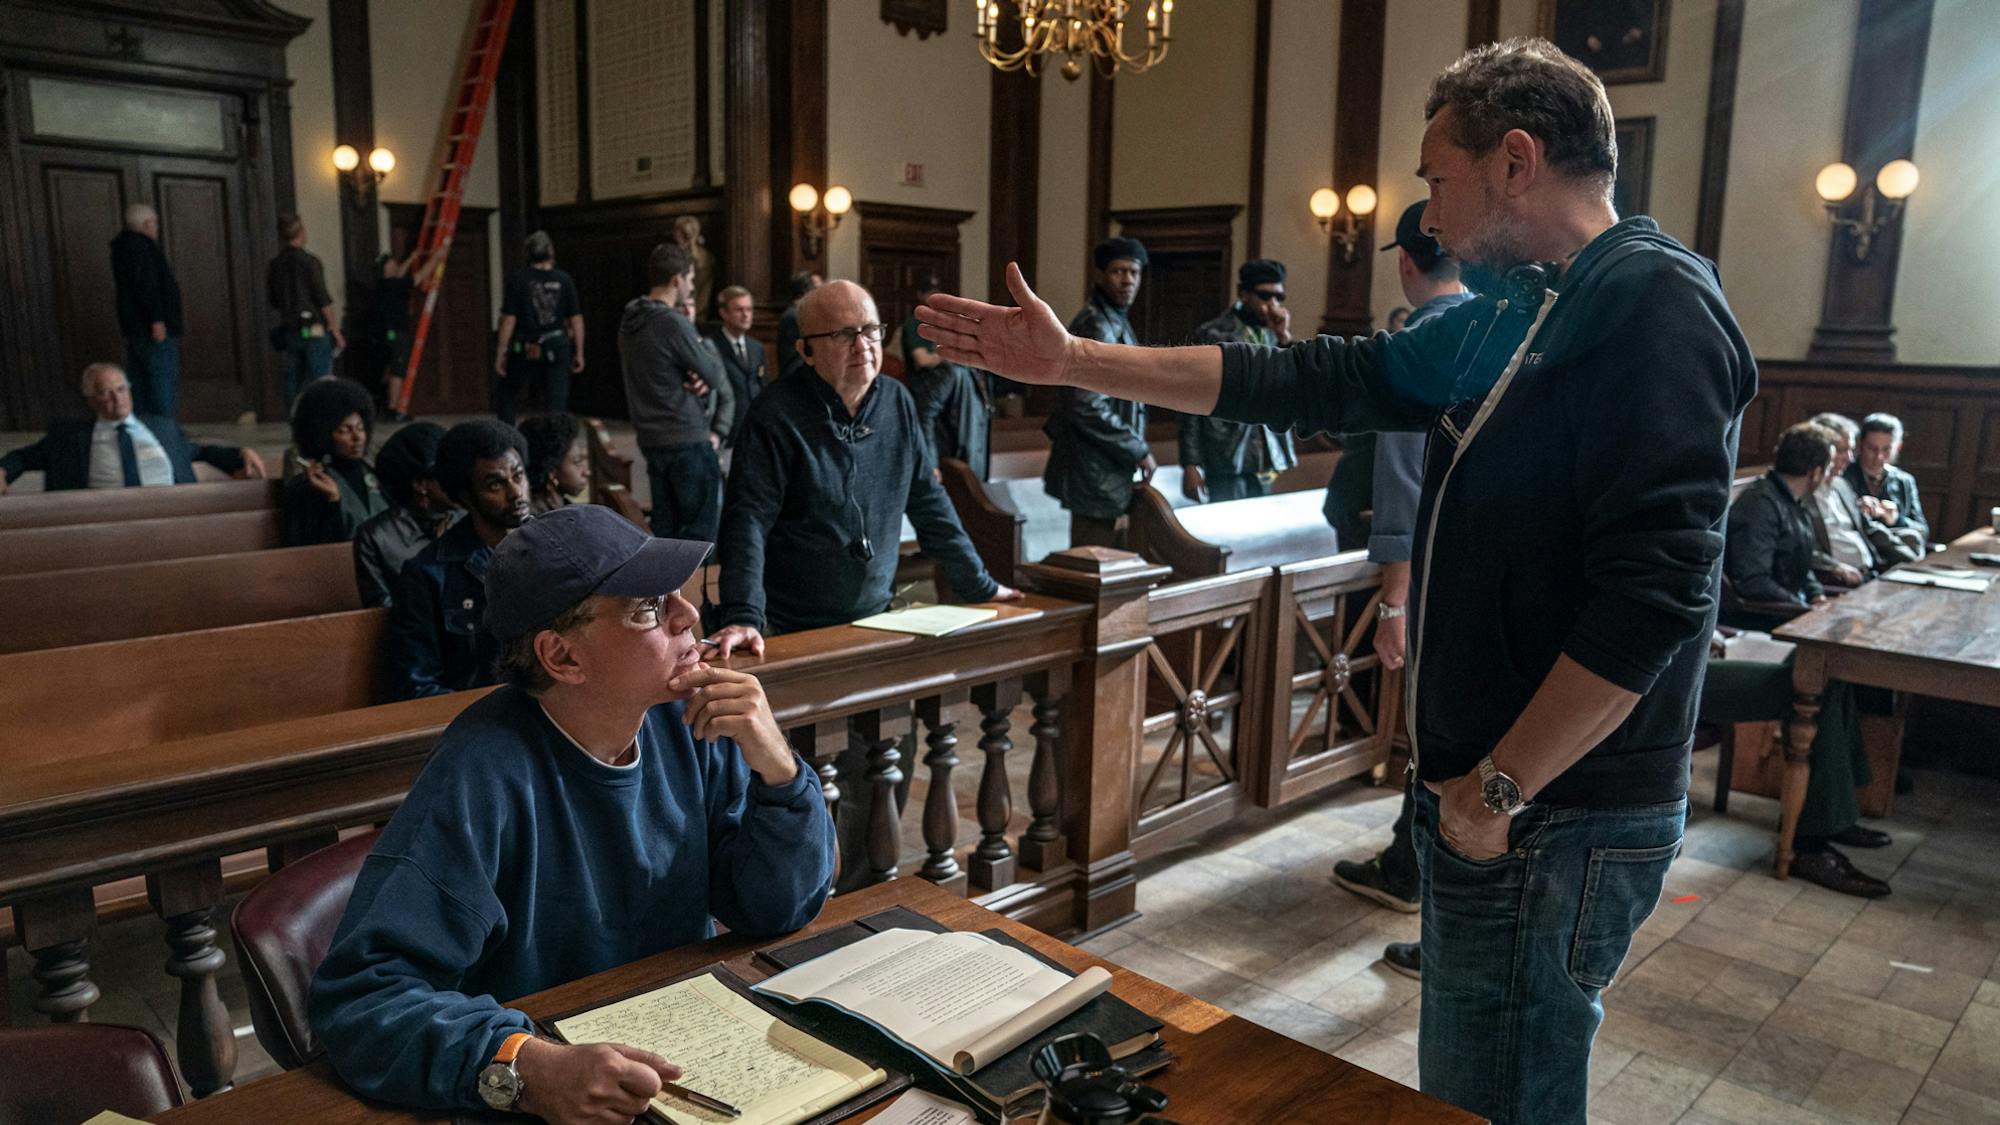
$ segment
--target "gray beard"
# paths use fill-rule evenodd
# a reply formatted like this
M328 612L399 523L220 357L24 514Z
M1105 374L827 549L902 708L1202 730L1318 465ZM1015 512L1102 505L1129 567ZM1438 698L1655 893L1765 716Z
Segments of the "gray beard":
M1498 275L1515 266L1531 260L1531 255L1525 248L1528 242L1525 227L1518 220L1496 219L1469 239L1463 247L1452 251L1467 266Z

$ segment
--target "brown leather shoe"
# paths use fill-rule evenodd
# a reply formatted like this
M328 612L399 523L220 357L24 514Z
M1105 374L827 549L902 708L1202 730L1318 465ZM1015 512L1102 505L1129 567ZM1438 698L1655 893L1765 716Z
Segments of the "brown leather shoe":
M1793 876L1818 884L1836 892L1866 898L1880 898L1891 894L1891 888L1887 882L1868 875L1855 868L1842 853L1830 847L1822 851L1801 853L1794 857L1790 870Z

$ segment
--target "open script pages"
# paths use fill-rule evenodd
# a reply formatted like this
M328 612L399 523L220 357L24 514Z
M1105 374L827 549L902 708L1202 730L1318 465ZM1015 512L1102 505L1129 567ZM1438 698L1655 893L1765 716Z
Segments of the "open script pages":
M886 1080L885 1073L777 1019L708 974L676 983L556 1022L554 1027L568 1043L618 1043L654 1052L684 1068L679 1085L739 1107L743 1116L734 1118L663 1092L655 1100L653 1109L674 1124L731 1122L735 1125L790 1125L813 1117Z
M1108 989L1110 974L1095 966L1074 978L1021 951L971 932L932 933L890 928L765 980L757 989L795 1001L825 1001L872 1022L943 1067L969 1075Z

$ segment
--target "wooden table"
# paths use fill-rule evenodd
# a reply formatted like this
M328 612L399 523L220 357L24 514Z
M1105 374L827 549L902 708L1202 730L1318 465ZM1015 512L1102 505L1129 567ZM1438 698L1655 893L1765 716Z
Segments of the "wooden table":
M1003 929L1076 971L1098 964L1112 971L1114 993L1165 1022L1164 1038L1180 1061L1148 1080L1170 1095L1169 1116L1186 1125L1206 1123L1477 1122L1479 1118L1110 963L953 896L920 879L902 879L834 898L806 933L822 930L895 905L909 906L959 930ZM447 1122L449 1115L411 1113L364 1100L350 1093L323 1060L305 1068L255 1082L153 1118L162 1125L283 1125L290 1122L336 1125ZM749 955L769 941L726 937L668 952L522 999L514 1005L538 1017L581 1007L720 960L752 982L770 974ZM854 1121L868 1120L880 1108L855 1116Z
M1821 696L1829 679L1990 706L2000 706L2000 581L1981 594L1876 580L1784 624L1773 635L1799 646L1793 660L1794 716L1785 745L1786 767L1776 871L1780 879L1788 877L1796 829L1810 776L1809 751L1816 733ZM1931 565L1971 569L1970 552L2000 552L2000 539L1989 529L1966 534L1927 561ZM1984 568L1972 568L1982 574L2000 573Z

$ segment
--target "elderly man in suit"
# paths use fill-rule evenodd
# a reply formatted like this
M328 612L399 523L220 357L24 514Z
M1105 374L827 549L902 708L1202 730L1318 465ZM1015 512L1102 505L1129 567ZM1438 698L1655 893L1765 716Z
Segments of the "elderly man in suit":
M750 291L740 286L731 285L722 290L718 302L721 325L711 338L734 390L734 432L741 432L743 420L751 403L770 379L764 345L749 334L755 318L754 299Z
M44 471L46 491L195 483L194 461L203 461L236 477L264 477L267 469L254 449L197 444L170 418L133 413L132 388L124 370L115 363L95 363L84 369L81 391L96 415L93 420L56 422L41 440L0 457L0 494L4 494L15 479L27 471Z

